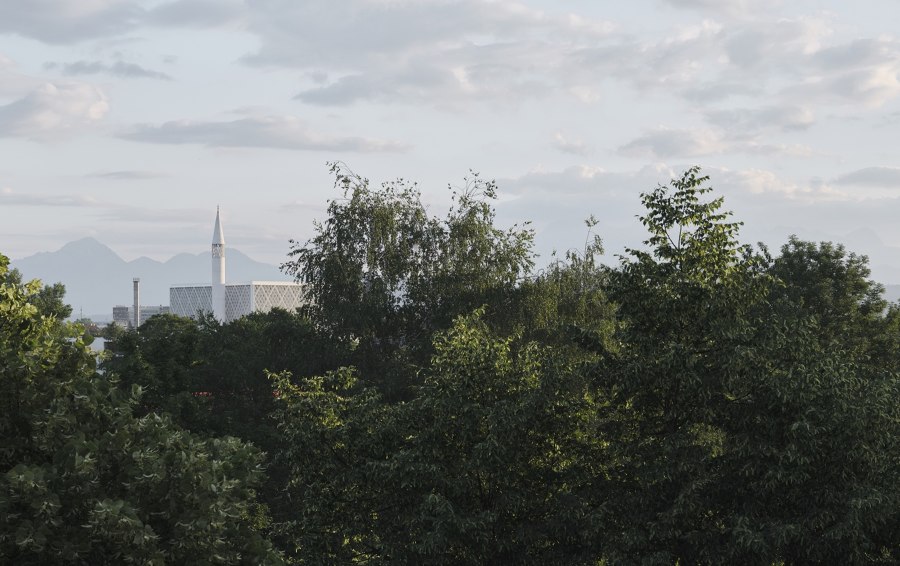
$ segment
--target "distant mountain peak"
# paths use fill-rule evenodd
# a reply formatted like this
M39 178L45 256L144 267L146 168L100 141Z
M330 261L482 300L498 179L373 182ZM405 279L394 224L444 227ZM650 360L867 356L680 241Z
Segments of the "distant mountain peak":
M87 236L65 244L59 251L74 248L103 248L112 251L110 248L93 237Z
M68 243L63 246L53 254L78 255L97 255L114 256L120 260L122 259L114 250L92 237L86 237Z
M141 300L144 305L169 304L169 287L174 284L188 282L210 284L210 252L177 254L164 263L145 257L126 262L113 250L93 237L85 237L66 244L56 251L38 253L10 263L20 269L26 279L38 278L47 284L62 282L66 287L66 302L73 306L75 311L97 314L110 311L115 304L132 304L132 278L141 278ZM229 248L226 252L228 258L227 277L229 281L272 280L288 280L276 266L255 261L238 250Z

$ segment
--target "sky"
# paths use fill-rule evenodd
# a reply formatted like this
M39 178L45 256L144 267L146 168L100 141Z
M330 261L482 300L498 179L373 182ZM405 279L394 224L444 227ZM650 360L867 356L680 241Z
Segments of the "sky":
M741 240L777 248L792 234L807 240L844 242L851 251L869 255L876 280L900 284L900 39L895 35L900 9L897 0L632 0L624 3L587 0L0 0L0 252L16 260L91 235L128 260L143 256L159 259L208 249L217 205L221 206L226 242L257 260L277 265L286 259L290 238L302 242L314 235L314 219L324 219L328 199L340 198L325 163L338 160L375 184L399 178L419 183L423 200L437 216L446 213L451 191L472 171L498 182L497 217L503 227L529 220L536 233L537 265L550 261L552 251L582 248L588 233L583 220L593 214L609 260L646 238L638 221L641 194L699 164L742 227Z

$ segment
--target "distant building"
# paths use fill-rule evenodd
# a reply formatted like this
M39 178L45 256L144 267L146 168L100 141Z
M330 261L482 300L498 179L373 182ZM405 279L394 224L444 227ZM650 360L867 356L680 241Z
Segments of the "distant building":
M229 322L254 312L266 312L276 307L292 311L305 304L302 284L290 282L254 281L238 284L225 284L225 242L218 209L217 211L212 244L212 278L211 285L177 285L170 287L170 305L172 313L180 316L195 317L200 313L212 313L219 322Z
M113 322L121 326L129 328L133 328L134 324L134 307L119 305L113 307ZM139 311L140 313L139 324L145 323L150 317L160 314L167 314L171 312L169 306L160 305L154 306L140 305Z

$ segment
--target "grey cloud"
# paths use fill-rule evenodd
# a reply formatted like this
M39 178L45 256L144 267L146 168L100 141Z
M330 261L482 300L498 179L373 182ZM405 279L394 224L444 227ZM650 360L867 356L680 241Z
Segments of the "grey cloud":
M485 37L493 37L496 43L552 37L563 29L568 32L567 41L601 37L609 33L609 26L601 22L565 16L557 17L511 2L483 2L476 0L421 2L361 2L353 0L308 0L300 3L290 0L259 0L248 15L248 30L259 36L263 43L260 50L246 59L253 64L272 64L301 67L322 66L341 69L351 69L376 61L406 61L410 57L428 55L438 46L456 47L474 42L484 43Z
M784 90L784 94L791 97L821 104L840 103L878 107L900 95L900 59L877 66L864 67L830 75L819 80L803 82Z
M120 134L120 138L141 142L168 144L196 144L212 147L273 148L279 149L342 152L393 152L406 150L406 146L401 143L356 137L334 137L313 131L305 122L290 116L268 116L264 117L251 117L222 122L180 120L167 122L161 125L140 125Z
M25 75L18 70L14 61L0 53L0 99L17 98L39 86L43 82L35 78Z
M896 42L880 38L862 38L845 44L823 48L813 55L813 61L824 70L850 69L862 66L878 65L888 60L896 59L898 55L898 46Z
M0 137L20 137L38 140L48 140L76 132L101 120L109 109L104 93L94 86L78 83L46 83L25 96L0 108Z
M517 178L497 180L502 195L509 194L497 206L498 219L509 222L533 219L536 232L536 245L544 263L548 259L550 250L582 249L587 229L579 221L593 213L600 222L595 231L603 239L607 254L604 259L607 263L616 263L615 254L623 252L625 247L639 248L647 236L636 217L644 213L640 203L640 194L679 175L686 165L657 165L634 171L610 171L582 166L559 171L530 173ZM900 281L900 270L889 267L897 249L887 250L850 236L859 228L857 218L866 218L875 232L883 234L896 224L895 219L899 198L854 199L851 194L834 193L825 185L783 178L765 170L731 170L704 168L703 173L711 176L710 186L715 189L710 198L725 196L724 210L733 211L735 220L744 221L739 239L749 243L761 241L776 250L794 233L803 239L845 241L856 245L854 251L871 254L873 266L880 266L875 278L887 281Z
M8 188L0 189L0 203L10 206L65 207L92 207L97 205L96 200L89 196L75 195L52 195L20 194Z
M129 170L120 170L116 171L98 172L86 175L86 177L91 178L114 180L145 180L164 177L166 176L163 174L149 171Z
M900 168L890 167L870 167L861 169L839 176L835 182L841 185L850 185L868 187L883 187L900 188Z
M157 5L149 9L145 8L141 0L8 0L0 3L0 33L11 33L35 39L50 44L69 44L87 40L119 36L147 25L178 27L213 27L242 21L247 6L237 0L177 0Z
M718 132L711 130L695 130L660 128L644 134L619 148L619 153L629 156L638 157L649 157L657 159L666 159L676 157L695 157L725 152L729 145Z
M452 87L452 83L435 69L422 69L418 73L408 72L392 76L374 76L366 74L357 74L345 76L329 84L300 92L294 98L309 104L328 106L339 106L351 104L363 100L380 100L388 102L398 102L402 100L420 100L427 97L431 93L439 90L442 84L446 87Z
M590 148L581 140L567 138L561 133L557 133L554 137L552 144L556 149L564 153L575 155L584 156L590 153Z
M662 159L681 158L690 158L727 153L739 153L771 156L776 155L798 157L810 157L817 154L812 148L801 144L782 144L761 142L752 127L746 127L732 131L717 129L677 129L664 127L649 131L618 148L619 154L630 157Z
M728 99L742 97L755 97L760 95L763 91L760 85L748 84L737 82L728 82L724 81L718 82L708 81L697 85L693 85L683 89L680 93L687 100L703 104L707 104L721 102Z
M39 0L11 1L0 2L0 33L13 33L51 44L65 44L102 37L118 35L135 29L144 15L144 11L136 1L120 0L96 0L88 2L65 0Z
M666 3L678 8L690 9L707 12L730 15L743 15L756 13L760 10L768 10L782 3L780 0L662 0Z
M466 100L498 101L565 91L587 102L598 99L607 83L620 82L639 91L663 91L708 104L734 98L776 94L785 105L802 106L806 97L834 102L861 100L868 104L880 104L900 94L890 82L890 66L898 61L893 40L875 38L836 44L825 17L774 18L759 15L781 2L766 2L762 9L757 0L668 0L673 5L727 13L745 10L754 17L677 27L658 39L645 39L614 29L601 20L584 19L576 21L523 7L511 2L359 2L350 0L294 2L287 0L260 0L247 15L247 31L259 37L260 49L244 58L248 64L297 68L305 71L306 84L295 98L315 105L346 105L365 100L384 102L414 102L451 108ZM803 128L810 124L803 118L785 121L785 128ZM322 69L336 79L325 80Z
M706 117L710 122L730 131L738 131L746 133L775 130L803 130L809 128L815 121L813 112L807 107L792 105L784 106L770 106L758 108L747 108L727 110L711 110L706 113Z
M241 21L246 12L244 3L234 0L177 0L156 6L147 13L146 21L151 24L164 26L181 27L216 27Z
M640 194L674 177L675 173L663 164L629 172L606 171L600 168L585 166L571 167L561 171L533 172L513 179L498 179L501 199L496 208L499 221L508 224L530 220L536 232L536 250L540 255L539 264L548 263L554 250L561 254L568 250L581 251L589 229L581 222L592 214L600 222L593 231L602 238L607 252L606 261L615 262L614 254L623 252L625 247L637 247L645 236L637 217L641 212Z
M817 20L799 19L781 19L773 22L768 21L737 27L724 38L724 49L731 62L742 68L759 68L763 66L778 67L790 66L805 61L807 54L818 48L818 44L829 32L824 23Z
M161 72L154 71L133 63L119 61L109 64L98 61L77 61L70 63L57 63L53 62L45 64L45 68L52 69L59 68L63 74L71 76L103 74L124 78L148 78L164 80L171 80L171 76Z
M433 104L437 106L454 107L460 102L468 99L481 100L504 100L507 105L510 100L531 98L547 94L549 90L548 85L536 79L520 78L515 70L515 63L485 52L481 58L465 56L466 60L479 60L471 65L455 66L451 64L425 65L417 62L409 67L384 72L355 74L344 76L331 83L300 92L294 98L309 104L328 106L340 106L368 100L390 103L408 102Z
M150 223L155 224L196 223L198 218L203 218L209 211L198 209L153 209L116 203L105 203L104 206L98 206L97 219L104 220L122 222Z
M608 24L598 20L548 14L511 2L451 1L382 3L344 0L296 2L283 0L265 0L255 4L247 29L260 39L261 49L245 58L247 64L291 67L305 70L309 85L295 97L310 104L327 105L351 104L362 99L387 102L408 101L451 107L464 100L505 100L541 96L558 89L580 86L579 82L597 83L595 69L584 69L576 59L580 49L607 42L613 35ZM322 68L337 79L325 83Z

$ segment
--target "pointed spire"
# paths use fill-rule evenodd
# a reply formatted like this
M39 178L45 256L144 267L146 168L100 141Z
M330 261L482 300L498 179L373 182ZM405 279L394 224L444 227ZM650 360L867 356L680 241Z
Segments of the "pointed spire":
M217 211L215 224L213 236L212 244L217 245L224 245L225 244L223 232L220 220L219 208L217 205Z

